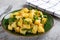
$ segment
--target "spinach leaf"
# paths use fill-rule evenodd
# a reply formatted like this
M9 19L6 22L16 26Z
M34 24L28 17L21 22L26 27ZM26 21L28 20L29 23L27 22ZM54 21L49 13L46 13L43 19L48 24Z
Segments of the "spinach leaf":
M9 24L11 24L16 20L15 16L15 14L13 18L9 18Z
M7 21L10 19L4 19L2 23L2 24L7 30L9 22Z

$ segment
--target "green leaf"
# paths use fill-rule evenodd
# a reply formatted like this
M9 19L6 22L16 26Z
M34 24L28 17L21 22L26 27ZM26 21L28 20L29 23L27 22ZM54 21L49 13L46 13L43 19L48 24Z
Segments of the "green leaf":
M5 19L2 21L2 25L7 29L9 23L8 20L10 19Z
M15 15L13 18L9 18L9 24L11 24L16 20Z

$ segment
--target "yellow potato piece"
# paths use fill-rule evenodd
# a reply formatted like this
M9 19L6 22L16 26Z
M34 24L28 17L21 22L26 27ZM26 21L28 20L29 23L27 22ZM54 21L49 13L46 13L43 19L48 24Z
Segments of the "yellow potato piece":
M39 26L44 27L44 24L40 23Z
M47 20L47 18L42 18L42 23L45 24Z
M33 18L35 14L35 10L30 10L29 17L29 18L33 19Z
M26 13L28 13L29 9L28 11L28 8L24 8L20 11L22 11Z
M21 16L16 16L14 17L18 19L16 20L20 19Z
M20 28L18 27L17 27L14 29L16 30L14 31L19 33L20 32Z
M22 14L23 17L28 18L29 17L28 13L26 13Z
M26 13L24 17L28 18L30 16Z
M40 24L40 20L35 20L34 24L40 25L38 24Z
M10 25L14 28L17 27L16 22L14 22Z
M13 30L13 27L10 25L8 25L8 30Z
M31 28L30 25L25 25L27 24L23 25L22 29L23 28L30 29Z
M29 13L29 18L33 19L33 16L35 16L31 13Z
M41 26L38 27L38 32L41 33L41 32L44 33L45 31L43 27Z
M20 28L20 33L25 35L27 31L28 30L22 30L22 28Z
M37 33L37 30L38 26L36 24L34 27L33 25L32 33L35 34Z
M40 11L37 11L37 15L38 17L42 15L41 14Z
M19 22L16 24L21 27L23 25L21 24L23 23Z

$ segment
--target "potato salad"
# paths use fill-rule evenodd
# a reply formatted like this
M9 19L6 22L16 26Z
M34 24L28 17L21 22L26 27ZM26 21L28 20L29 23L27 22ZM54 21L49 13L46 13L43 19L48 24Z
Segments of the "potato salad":
M8 30L12 31L13 29L15 33L16 32L24 35L27 33L31 33L33 34L40 33L44 33L45 32L44 27L45 23L46 25L47 20L47 16L42 13L43 12L35 9L22 8L21 10L15 12L10 14L9 22L8 26Z

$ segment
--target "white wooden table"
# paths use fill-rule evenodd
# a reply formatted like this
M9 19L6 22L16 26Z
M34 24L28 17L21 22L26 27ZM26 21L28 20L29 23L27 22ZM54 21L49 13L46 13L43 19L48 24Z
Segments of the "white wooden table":
M5 31L4 31L2 27L0 27L0 40L36 40L34 39L39 40L60 40L60 19L56 18L54 18L54 26L53 27L49 32L44 35L38 37L37 39L33 37L34 38L23 38L19 36L10 35L10 34ZM5 7L10 4L14 6L13 7L11 11L14 10L19 9L25 4L26 0L0 0L0 9L2 12L3 10L1 10L2 9L4 8L2 7Z

